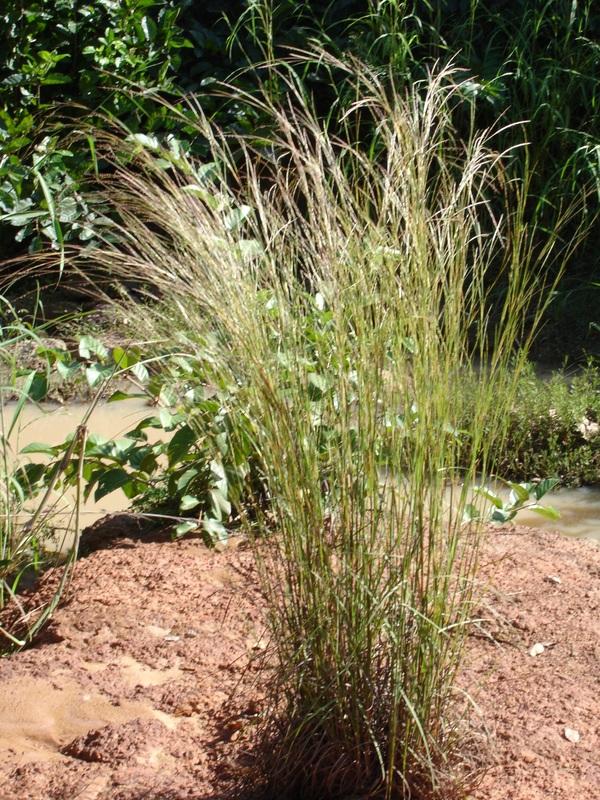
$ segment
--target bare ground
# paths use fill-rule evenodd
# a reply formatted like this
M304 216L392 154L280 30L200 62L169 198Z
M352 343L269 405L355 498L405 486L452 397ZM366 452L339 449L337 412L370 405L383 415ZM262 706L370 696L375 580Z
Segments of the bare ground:
M176 543L125 538L90 553L79 563L66 600L35 647L0 661L0 798L16 800L173 800L232 800L239 777L252 772L251 732L261 704L261 675L256 656L265 648L264 606L258 590L250 552L242 544L219 553L208 551L199 540L187 539ZM470 720L475 740L488 768L470 800L600 800L600 548L595 543L570 540L555 534L520 528L490 532L483 550L480 577L482 584L481 623L473 629L460 682L476 703ZM48 593L56 576L48 573L32 602Z

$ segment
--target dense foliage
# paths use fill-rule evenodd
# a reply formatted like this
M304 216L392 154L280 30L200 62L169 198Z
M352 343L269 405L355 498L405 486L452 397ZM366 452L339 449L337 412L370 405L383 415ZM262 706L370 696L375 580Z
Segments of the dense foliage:
M74 3L70 0L42 0L26 4L14 3L1 15L0 49L9 55L0 67L0 208L18 242L25 242L31 250L41 249L48 238L55 246L68 239L89 240L100 215L81 195L82 181L97 168L92 137L77 146L67 146L61 126L67 117L77 118L75 103L116 116L133 129L169 129L168 118L153 101L127 95L126 88L134 83L140 90L169 89L181 63L180 50L187 44L176 22L180 10L173 2L101 0L93 3ZM4 227L1 241L6 247L11 232Z
M495 470L504 477L513 478L525 475L535 477L555 474L563 486L589 484L598 484L600 476L600 372L593 365L568 379L563 373L555 373L551 379L544 380L535 376L533 369L527 371L520 382L514 406L510 413L508 438L496 455Z
M600 13L591 0L575 3L566 0L499 2L447 0L433 4L419 0L304 2L260 0L217 0L199 5L187 0L104 0L93 3L75 3L70 0L36 0L30 3L14 2L1 14L0 49L8 55L0 69L0 211L5 215L1 241L7 253L17 250L12 238L33 249L41 247L44 239L91 238L98 213L79 194L82 182L98 168L91 140L69 146L57 135L65 115L77 116L73 103L111 115L133 131L188 140L192 132L155 100L155 95L175 90L199 92L201 105L227 124L252 130L260 121L243 106L223 108L210 95L210 84L233 73L234 84L253 91L262 74L246 65L318 42L335 53L349 51L380 69L391 67L396 78L411 84L422 78L434 62L452 60L468 77L455 119L466 136L469 126L510 125L531 120L524 134L519 125L504 131L496 140L501 147L530 139L529 151L514 151L516 173L522 172L525 157L531 162L537 209L551 223L556 205L586 184L600 185ZM327 114L335 97L329 71L315 66L304 75L321 111Z

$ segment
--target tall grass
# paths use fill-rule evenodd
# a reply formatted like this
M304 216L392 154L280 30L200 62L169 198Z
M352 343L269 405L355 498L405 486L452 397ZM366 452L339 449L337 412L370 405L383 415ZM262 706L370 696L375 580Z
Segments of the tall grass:
M372 148L356 146L354 134L332 138L289 72L281 70L285 101L277 106L266 96L244 97L272 119L272 133L256 139L223 135L198 113L197 128L211 145L215 167L200 167L182 159L167 170L145 151L126 163L117 158L106 193L122 222L96 258L147 297L128 309L135 324L158 336L178 336L215 381L238 385L237 401L248 422L238 435L250 437L263 474L267 495L247 504L245 523L257 539L257 562L269 605L276 675L267 731L271 745L264 772L273 797L307 798L452 796L452 766L460 742L453 687L470 618L481 528L462 522L466 490L447 509L447 485L459 475L468 484L477 471L485 474L491 447L504 436L516 382L544 301L545 268L561 245L556 232L541 246L524 220L525 188L502 185L502 160L487 132L459 142L448 120L454 75L444 70L405 95L362 65L334 62L354 84L356 101L346 115L352 131L358 118L369 119L377 136ZM484 364L485 380L469 380L469 430L458 430L466 400L461 386ZM503 215L493 215L488 198L504 195ZM508 288L501 296L493 292L501 275ZM125 144L112 141L110 152L124 151Z
M49 369L24 369L20 363L23 352L30 352L37 347L44 351L43 331L22 323L14 309L1 298L8 314L2 329L2 341L0 345L0 372L2 383L0 387L0 655L31 643L53 613L71 576L77 554L80 520L82 476L78 474L75 506L70 516L60 512L64 501L63 492L55 491L67 466L76 455L80 456L85 446L85 426L79 426L63 459L48 476L47 486L41 485L46 469L44 464L27 462L19 450L19 437L23 431L26 407L44 399L47 391ZM58 560L63 564L63 570L54 592L42 607L28 607L20 595L25 584ZM74 540L69 552L58 557L56 550L61 548L67 539ZM56 534L55 527L67 527L61 538Z

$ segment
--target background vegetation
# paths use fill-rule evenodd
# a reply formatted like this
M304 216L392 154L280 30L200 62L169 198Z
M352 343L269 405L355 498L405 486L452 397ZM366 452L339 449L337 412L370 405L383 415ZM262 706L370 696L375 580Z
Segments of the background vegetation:
M220 0L199 5L185 0L101 0L92 4L58 0L8 3L1 16L0 49L8 55L0 69L0 244L6 256L66 243L93 241L103 226L103 211L83 191L106 166L96 158L93 134L73 139L64 135L66 120L76 129L85 106L97 127L106 127L106 117L115 117L133 133L173 142L196 155L205 156L208 145L186 121L187 110L178 93L195 92L204 111L223 127L255 134L269 121L244 100L226 103L212 94L215 81L230 78L237 88L255 92L262 79L260 70L247 66L317 42L334 54L350 52L384 73L390 69L396 82L409 86L423 78L434 63L451 61L463 70L461 90L454 100L453 121L463 137L473 128L502 127L495 142L500 149L528 140L529 148L513 150L506 167L508 176L530 176L530 213L551 229L568 199L585 188L589 191L586 213L592 218L597 209L600 180L600 14L593 0L486 2L482 0L389 0L333 3L260 0ZM581 353L597 348L599 336L589 324L597 319L596 232L572 259L549 314L542 354L556 360L566 351ZM343 90L344 78L315 63L298 68L320 114L326 117L333 103L351 102L351 90ZM156 99L169 97L180 112L178 119Z

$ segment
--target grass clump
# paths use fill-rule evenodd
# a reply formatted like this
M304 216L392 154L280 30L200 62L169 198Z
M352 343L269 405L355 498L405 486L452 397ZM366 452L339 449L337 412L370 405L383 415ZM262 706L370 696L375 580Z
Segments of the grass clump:
M267 731L270 747L264 776L273 797L306 798L452 796L451 768L460 742L453 705L453 687L471 611L481 527L462 522L467 488L447 507L447 487L459 474L467 487L477 473L487 475L492 448L504 439L520 372L539 311L545 264L556 251L558 234L535 251L533 233L524 222L522 189L507 190L505 215L493 215L487 198L502 187L501 161L486 133L458 142L448 120L454 76L443 71L404 95L362 65L334 63L354 84L357 101L347 113L348 136L331 137L301 89L283 68L278 78L286 88L281 106L264 96L244 97L272 119L271 133L261 139L224 136L199 115L196 125L211 146L214 164L199 166L185 160L167 169L144 151L126 165L116 159L107 194L122 221L113 240L95 256L127 281L134 277L149 302L129 309L130 318L160 339L181 330L179 345L201 365L212 385L236 387L231 397L241 423L231 435L250 443L262 475L263 491L240 512L250 532L261 535L256 554L269 603L276 677ZM371 148L356 144L357 121L368 118L377 134ZM499 275L506 280L507 292L489 302ZM474 380L474 365L486 364L486 380ZM460 428L469 407L469 427Z

